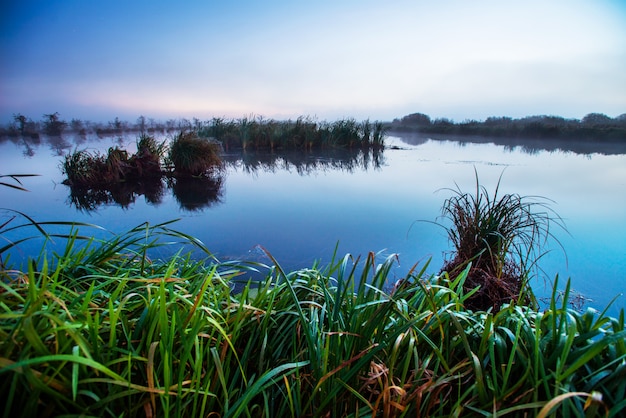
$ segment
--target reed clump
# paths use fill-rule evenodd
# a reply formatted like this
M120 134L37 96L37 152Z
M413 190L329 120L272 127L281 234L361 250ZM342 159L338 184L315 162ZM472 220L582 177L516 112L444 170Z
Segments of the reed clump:
M286 273L270 253L271 265L218 262L196 239L171 229L170 224L144 225L107 240L85 239L74 229L64 250L43 253L23 269L15 267L0 271L0 413L4 416L191 416L315 416L419 416L423 417L504 415L511 416L622 416L626 410L626 334L623 310L617 319L590 309L583 313L568 309L568 285L561 303L554 292L549 306L543 313L515 303L502 306L498 312L469 310L464 307L473 294L465 289L471 268L452 274L429 275L416 268L390 290L396 255L382 260L370 253L362 262L347 255L328 264ZM153 255L175 243L176 253L162 261ZM264 279L252 284L249 273L264 271ZM189 246L189 252L178 250L183 243Z
M452 189L453 195L444 202L441 214L453 224L447 230L449 239L454 247L453 257L445 263L442 271L457 272L469 266L470 270L465 285L467 291L477 288L477 290L467 303L467 308L481 310L492 309L496 312L504 303L516 303L531 304L535 303L534 296L528 282L533 272L538 269L537 262L543 254L542 250L549 238L559 243L550 230L551 225L566 229L561 219L549 206L549 201L545 198L526 196L515 194L499 194L500 178L492 195L480 182L476 172L476 186L474 194L465 192L458 188Z
M208 175L216 171L221 167L220 150L219 144L207 138L201 138L193 131L183 131L173 138L168 147L165 142L159 143L151 136L144 134L140 136L137 142L137 152L131 156L126 150L115 147L109 148L107 154L103 155L97 152L79 151L66 155L61 169L67 178L64 183L75 186L94 187L141 179L168 176L199 176Z
M195 177L204 176L209 176L221 168L221 160L220 156L221 148L219 143L209 139L199 137L195 131L189 131L185 132L180 132L172 141L169 148L169 159L173 166L173 171L176 176L191 176Z
M139 196L143 196L148 204L159 205L168 189L173 190L174 196L185 210L201 210L219 201L223 180L219 143L205 138L199 138L194 132L182 132L173 139L169 146L164 142L159 143L151 136L143 134L137 139L137 153L130 155L127 151L117 148L110 148L106 155L84 151L79 151L66 156L62 168L67 177L64 183L70 187L69 203L78 209L84 211L92 211L103 205L115 204L124 207L129 207Z
M158 144L154 138L144 134L137 139L137 152L133 155L118 147L110 147L106 155L95 152L80 150L66 155L61 167L63 174L67 177L63 184L86 188L94 188L107 186L119 183L142 179L159 177L163 174L161 163L165 146L164 144Z
M280 121L252 116L229 120L222 118L214 118L206 122L199 130L200 135L214 138L220 142L227 151L236 149L251 150L306 150L335 148L384 150L386 129L383 123L378 121L372 122L366 120L359 122L353 119L343 119L332 122L323 121L319 122L309 117L302 116L294 120Z

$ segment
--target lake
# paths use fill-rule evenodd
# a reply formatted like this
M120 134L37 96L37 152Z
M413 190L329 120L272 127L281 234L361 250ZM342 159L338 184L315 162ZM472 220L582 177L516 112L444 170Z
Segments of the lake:
M324 153L231 153L224 156L228 166L219 185L199 184L171 189L166 187L149 193L99 197L93 196L87 201L71 195L70 188L64 185L60 166L63 154L76 149L105 149L118 144L134 152L135 134L119 138L68 137L63 139L43 139L36 143L16 139L0 141L0 174L35 173L42 176L22 180L29 193L0 186L0 207L18 210L39 221L77 221L94 223L114 232L124 232L146 221L154 224L180 218L171 228L196 236L221 260L252 260L270 263L259 246L268 250L286 270L309 267L315 262L328 263L336 249L341 258L347 253L363 257L373 250L381 258L398 253L398 263L392 272L399 280L416 262L421 266L430 260L428 271L436 274L451 249L444 229L436 225L443 201L452 194L446 187L471 192L475 189L475 169L482 184L492 193L501 175L500 192L543 197L553 200L551 207L564 219L568 232L556 228L552 230L564 249L554 242L550 243L548 253L539 261L543 273L532 282L535 292L542 297L546 297L557 273L562 284L569 277L576 292L588 300L586 305L602 309L614 298L619 297L608 312L614 316L625 306L626 272L626 148L606 154L589 151L584 153L538 150L536 141L528 145L507 146L494 144L488 139L473 143L405 135L387 137L387 150L380 153L351 153L337 150ZM29 241L12 253L12 259L37 254L41 242ZM0 225L10 214L0 213Z

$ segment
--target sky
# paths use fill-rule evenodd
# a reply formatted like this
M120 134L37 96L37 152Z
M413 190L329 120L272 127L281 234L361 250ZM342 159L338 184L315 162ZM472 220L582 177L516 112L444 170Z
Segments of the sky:
M116 117L133 122L140 115L157 119L261 116L280 120L307 116L323 120L349 118L387 121L417 112L458 121L500 116L554 115L579 119L593 111L615 117L626 112L626 0L429 1L377 0L318 0L314 1L258 0L157 1L17 0L0 2L0 123L9 122L17 112L39 121L43 114L59 112L62 119L111 120Z

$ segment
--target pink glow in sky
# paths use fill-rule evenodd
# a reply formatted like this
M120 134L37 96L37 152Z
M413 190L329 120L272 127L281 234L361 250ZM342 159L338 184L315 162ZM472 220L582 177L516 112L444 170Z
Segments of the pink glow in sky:
M606 0L570 0L510 2L496 1L332 1L298 2L282 1L199 1L179 3L160 1L26 1L0 5L0 122L8 121L15 112L37 119L44 113L60 112L63 118L108 119L117 116L133 119L141 114L157 118L261 115L274 118L293 118L304 114L324 119L348 117L388 120L415 112L459 120L503 115L515 117L542 114L579 118L593 111L615 116L626 112L626 7L623 2Z

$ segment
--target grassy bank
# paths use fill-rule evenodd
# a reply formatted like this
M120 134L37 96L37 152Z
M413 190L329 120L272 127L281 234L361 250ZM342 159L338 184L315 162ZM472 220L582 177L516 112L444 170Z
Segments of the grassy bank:
M554 293L549 307L542 312L520 305L506 304L497 312L467 310L465 303L472 293L463 289L470 267L453 275L429 275L417 267L394 287L389 272L397 259L377 260L373 253L358 263L349 256L333 260L329 265L285 273L277 262L271 266L218 263L199 242L164 225L143 225L110 240L84 243L76 233L64 249L52 254L44 252L24 269L3 268L0 284L0 405L2 416L255 416L584 416L623 416L626 410L626 338L623 311L618 319L590 310L581 313L569 308L567 294L561 300ZM186 249L162 262L149 256L166 242L204 252L205 258L191 257ZM234 288L233 280L245 280L253 269L263 271L264 279L257 284Z

